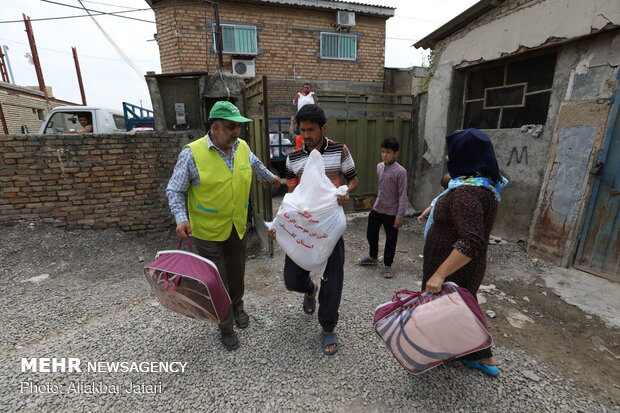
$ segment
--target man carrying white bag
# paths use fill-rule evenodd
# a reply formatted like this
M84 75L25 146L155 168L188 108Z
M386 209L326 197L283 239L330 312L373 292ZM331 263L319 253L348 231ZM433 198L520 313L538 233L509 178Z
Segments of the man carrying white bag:
M338 351L338 338L334 330L338 320L338 310L341 299L344 276L344 242L342 235L346 227L346 221L342 207L349 201L349 195L358 185L357 173L354 162L346 145L328 139L325 135L327 127L324 111L317 105L306 105L295 115L304 141L302 148L289 154L286 161L286 176L289 193L284 198L275 220L269 224L271 237L276 239L286 254L284 269L284 280L288 290L304 293L303 310L308 315L315 313L317 292L319 305L318 318L323 330L321 346L324 354L331 355ZM321 289L313 282L310 276L311 272L322 276ZM340 186L343 176L347 185Z

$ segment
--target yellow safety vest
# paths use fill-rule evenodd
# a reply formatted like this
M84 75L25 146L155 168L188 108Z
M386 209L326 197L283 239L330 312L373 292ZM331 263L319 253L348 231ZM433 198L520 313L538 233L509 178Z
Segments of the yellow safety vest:
M241 240L244 236L246 228L250 189L252 180L252 171L249 159L249 147L245 141L240 140L233 160L233 171L231 171L215 147L209 148L207 144L206 136L187 145L191 150L198 170L200 181L200 186L190 185L188 192L188 211L193 236L199 239L210 241L223 241L229 238L233 224Z

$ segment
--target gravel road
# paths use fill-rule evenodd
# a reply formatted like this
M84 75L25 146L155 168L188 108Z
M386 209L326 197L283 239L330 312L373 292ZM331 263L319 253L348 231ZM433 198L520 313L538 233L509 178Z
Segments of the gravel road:
M138 238L117 232L66 232L39 224L3 228L0 238L0 288L2 292L0 336L1 347L0 411L53 412L151 412L155 411L256 412L589 412L620 411L617 401L604 402L522 346L499 345L495 350L503 372L495 379L452 362L420 376L410 375L395 361L373 331L371 322L374 307L389 300L395 289L419 286L419 251L397 256L402 268L394 280L381 279L377 269L360 268L353 263L365 248L360 236L366 221L356 218L349 223L344 292L338 329L343 344L335 357L322 356L319 343L321 330L316 317L303 314L300 295L285 291L281 273L284 258L278 248L274 257L250 256L247 268L246 309L251 316L250 327L238 332L241 346L235 353L222 349L216 326L171 313L157 304L140 269L160 249L168 249L175 244L170 232ZM86 370L87 362L185 362L184 372L95 372ZM82 372L33 373L21 371L21 359L34 357L80 358ZM399 243L399 251L420 249L421 239L416 232L412 244Z

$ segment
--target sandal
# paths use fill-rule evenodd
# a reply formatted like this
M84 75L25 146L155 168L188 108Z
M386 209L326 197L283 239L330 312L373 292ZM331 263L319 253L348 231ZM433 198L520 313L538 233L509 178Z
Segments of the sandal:
M306 294L304 295L303 304L303 309L304 313L310 315L314 314L316 306L316 299L317 293L319 288L317 284L315 284L313 293L311 297Z
M358 261L359 265L364 266L373 266L377 265L378 261L378 259L374 259L368 256Z
M391 267L387 266L383 269L383 273L384 278L392 278L393 276L393 270Z
M323 354L327 355L331 355L335 354L338 350L339 346L339 342L338 335L335 333L323 333L322 339L321 342ZM332 349L333 350L326 350L327 347L334 344L337 346Z
M496 376L498 375L500 371L498 367L481 363L476 361L466 360L461 360L462 363L467 366L473 368L477 369L488 375L492 376Z

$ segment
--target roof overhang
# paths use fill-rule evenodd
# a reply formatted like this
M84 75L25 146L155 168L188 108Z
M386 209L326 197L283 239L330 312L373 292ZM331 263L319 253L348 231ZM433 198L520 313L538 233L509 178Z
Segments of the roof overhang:
M247 2L254 3L275 4L317 9L324 9L338 11L350 11L365 14L381 16L387 18L393 17L395 8L375 5L370 5L353 2L349 2L326 0L254 0ZM151 8L162 0L145 0ZM220 4L226 1L224 0L220 0Z
M466 26L481 16L502 4L505 0L481 0L465 11L425 37L413 45L416 48L433 49L437 42L449 36L453 33Z

